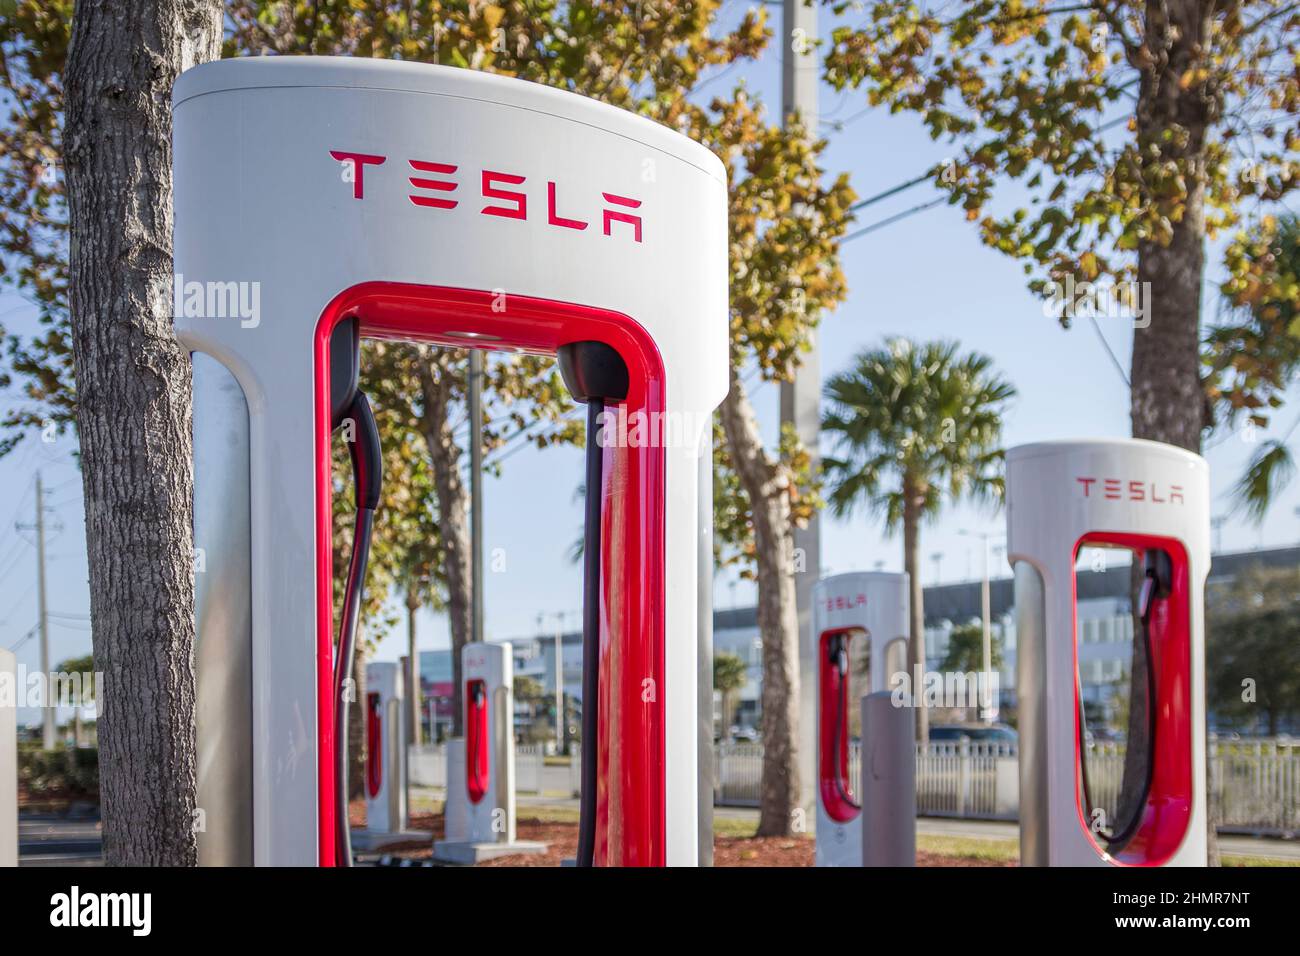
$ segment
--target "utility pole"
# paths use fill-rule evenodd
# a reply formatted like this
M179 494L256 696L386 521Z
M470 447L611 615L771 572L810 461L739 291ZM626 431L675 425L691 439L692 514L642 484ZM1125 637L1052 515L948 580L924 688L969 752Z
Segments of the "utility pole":
M1227 521L1227 517L1223 515L1213 516L1211 521L1214 537L1213 553L1222 553L1222 530ZM1300 516L1300 508L1296 508L1297 516Z
M35 507L35 528L37 540L38 609L39 619L40 665L46 689L46 697L42 714L42 748L47 751L54 748L56 735L54 702L52 698L51 689L46 588L45 549L43 485L41 475L38 469L36 476Z
M468 396L470 460L471 532L471 642L483 642L483 570L482 566L483 532L482 469L483 424L482 403L483 355L480 349L471 349Z
M814 512L805 528L794 530L796 602L800 650L799 725L800 806L811 809L815 792L815 655L811 634L811 593L821 567L819 515ZM782 0L784 38L781 45L783 122L788 124L797 116L811 141L818 135L818 7L803 0ZM804 353L791 381L780 384L780 419L782 427L791 424L808 455L812 474L820 473L819 447L821 378L817 332L814 327L810 337L810 350Z
M981 587L982 623L982 657L985 685L984 696L981 697L980 718L991 723L998 713L992 704L991 690L992 685L991 614L990 557L989 550L990 534L986 532L973 533L960 529L959 534L966 536L974 536L981 539L983 558Z
M408 727L407 741L409 746L422 746L422 714L419 657L417 646L417 613L419 608L414 582L408 582L407 609L408 614L407 627L407 665L406 670L408 699L407 703Z
M557 755L564 753L565 747L565 732L563 654L562 646L563 630L563 612L557 612L554 645L556 682L555 691L555 702L556 714L555 723L557 747Z

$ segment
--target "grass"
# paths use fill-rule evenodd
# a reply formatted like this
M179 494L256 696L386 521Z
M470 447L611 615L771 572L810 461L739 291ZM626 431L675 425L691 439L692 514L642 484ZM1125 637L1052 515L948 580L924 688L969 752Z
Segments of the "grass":
M917 850L942 856L988 863L1004 863L1018 861L1019 849L1017 841L979 838L917 834ZM534 819L544 823L578 823L579 813L574 807L520 805L516 811L520 819ZM714 835L730 838L749 838L755 835L755 825L753 821L729 817L714 817ZM1300 861L1238 856L1226 854L1221 858L1224 867L1300 867ZM443 800L418 792L413 795L411 810L423 812L440 813L443 809Z
M917 834L917 850L953 858L976 860L980 862L995 863L1017 862L1019 858L1019 846L1018 841Z
M1220 856L1222 867L1262 867L1266 868L1287 867L1300 867L1300 861L1278 859L1262 857L1245 857L1225 854Z

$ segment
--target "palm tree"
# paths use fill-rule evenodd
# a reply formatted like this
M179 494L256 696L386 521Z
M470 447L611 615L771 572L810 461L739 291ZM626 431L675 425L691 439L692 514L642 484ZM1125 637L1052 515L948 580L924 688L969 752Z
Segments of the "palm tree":
M937 515L945 498L1000 502L1003 492L1002 415L1006 404L1016 393L1014 387L992 369L992 359L979 353L960 354L957 342L941 341L919 344L900 337L856 356L849 369L831 378L824 390L829 404L822 425L841 454L825 457L822 464L830 490L827 501L836 515L849 515L860 505L884 517L887 533L903 528L904 567L909 576L910 612L909 666L914 673L925 665L924 616L920 578L919 530L923 520ZM917 740L928 741L928 715L923 707L917 707Z
M727 652L717 652L713 660L713 687L720 693L722 706L721 719L721 737L725 741L730 730L734 705L734 693L744 687L747 681L747 666L741 656Z
M1267 413L1282 404L1286 388L1300 378L1300 338L1294 333L1297 316L1295 287L1300 274L1300 217L1291 215L1278 218L1275 234L1261 234L1246 248L1245 269L1251 280L1224 296L1230 319L1215 326L1206 335L1204 352L1211 371L1207 378L1218 427L1231 427L1244 415L1250 428L1267 426ZM1235 509L1257 524L1262 521L1275 498L1291 482L1297 466L1288 443L1300 422L1298 417L1280 438L1261 442L1234 488Z

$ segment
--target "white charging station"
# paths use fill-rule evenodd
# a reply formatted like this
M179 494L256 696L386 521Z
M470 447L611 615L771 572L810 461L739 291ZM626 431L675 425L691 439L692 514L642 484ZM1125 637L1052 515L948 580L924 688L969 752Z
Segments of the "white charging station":
M406 783L407 744L405 735L404 678L401 665L391 662L371 662L366 665L364 699L360 701L365 747L364 791L367 815L366 827L352 832L353 846L361 850L377 850L397 844L426 840L427 834L407 830L408 818Z
M1142 440L1087 440L1038 443L1010 449L1007 456L1008 557L1014 569L1020 740L1020 824L1022 865L1207 865L1204 671L1204 586L1210 566L1209 467L1201 456L1171 446ZM1077 646L1076 566L1082 548L1112 548L1120 564L1131 555L1136 589L1134 639L1144 651L1151 685L1131 688L1133 695L1150 694L1153 717L1142 798L1125 820L1106 820L1107 812L1092 803Z
M481 642L465 645L462 655L464 682L464 736L453 752L464 761L463 771L449 775L448 805L454 798L464 803L463 811L448 814L446 838L434 844L434 859L468 865L498 856L544 852L547 845L534 841L518 841L516 826L515 761L512 646L507 642L491 644ZM463 787L463 793L453 794L452 787Z
M817 658L812 669L816 676L816 866L863 866L862 814L858 799L858 784L849 767L850 714L857 712L862 695L888 690L891 675L907 670L908 575L885 572L853 572L826 577L814 584L811 646ZM860 678L865 664L866 680Z
M22 689L17 686L16 658L13 653L5 649L0 649L0 685L7 684L13 699L0 702L0 867L17 867L18 851L17 764L17 701Z
M577 341L603 341L626 362L630 386L616 414L650 426L602 448L605 479L599 491L606 538L600 587L600 709L596 865L694 865L711 846L707 800L710 714L711 415L728 389L727 197L725 168L705 147L644 118L540 84L430 65L347 58L261 57L211 62L182 74L173 91L176 331L194 355L195 525L200 567L198 605L199 801L210 810L200 861L287 865L334 864L337 813L334 730L329 377L331 334L338 323L355 319L363 336L548 354ZM655 423L667 424L671 440L654 440Z

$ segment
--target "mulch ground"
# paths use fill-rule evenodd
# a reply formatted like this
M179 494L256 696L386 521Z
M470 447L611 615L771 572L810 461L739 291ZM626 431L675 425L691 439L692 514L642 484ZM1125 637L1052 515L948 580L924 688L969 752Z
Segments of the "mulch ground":
M814 863L814 841L808 837L744 837L718 836L714 843L714 865L718 867L812 867ZM571 859L576 855L577 827L576 823L558 823L522 816L517 821L517 837L522 840L540 841L549 845L546 853L500 857L478 865L489 867L559 867L564 859ZM443 836L443 819L441 814L417 812L411 816L410 829L430 832L430 841L390 848L392 856L415 860L431 859L432 840ZM1001 865L973 859L918 852L917 865L923 867L973 867ZM364 803L356 801L349 810L353 827L364 826Z

